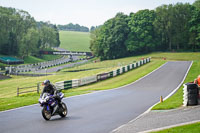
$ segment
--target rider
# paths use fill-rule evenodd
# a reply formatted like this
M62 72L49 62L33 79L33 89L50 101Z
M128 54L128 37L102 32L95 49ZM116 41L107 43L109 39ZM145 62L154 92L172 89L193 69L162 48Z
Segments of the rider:
M57 91L56 87L52 84L51 84L49 80L45 80L43 83L44 87L42 92L40 96L41 98L44 92L45 93L49 93L51 96L52 94L55 99L56 100L57 100L60 105L61 101L60 96L57 95Z
M200 75L198 75L198 77L194 80L194 84L195 82L198 86L199 88L200 86Z

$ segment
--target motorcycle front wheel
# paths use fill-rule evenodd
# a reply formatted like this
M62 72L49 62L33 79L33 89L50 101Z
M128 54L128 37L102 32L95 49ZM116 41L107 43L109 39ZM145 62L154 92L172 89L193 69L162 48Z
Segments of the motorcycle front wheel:
M59 114L61 117L66 117L66 116L68 112L68 111L67 107L65 103L61 103L62 106L60 107L62 108Z
M51 116L51 112L47 110L48 109L44 107L42 110L42 115L45 120L50 120Z

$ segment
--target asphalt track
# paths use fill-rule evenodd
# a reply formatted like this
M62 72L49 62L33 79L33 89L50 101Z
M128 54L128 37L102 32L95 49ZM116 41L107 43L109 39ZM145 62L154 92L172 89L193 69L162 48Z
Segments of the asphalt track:
M115 89L111 90L97 92L93 93L64 99L64 102L67 104L69 111L68 117L62 119L58 116L52 117L51 121L46 121L42 118L41 111L42 108L37 105L30 106L0 113L0 133L40 133L44 132L53 133L107 133L126 123L140 115L157 102L158 102L161 95L165 97L176 88L180 84L184 77L191 63L192 62L180 61L174 62L169 62L164 65L149 75L138 81L129 85Z

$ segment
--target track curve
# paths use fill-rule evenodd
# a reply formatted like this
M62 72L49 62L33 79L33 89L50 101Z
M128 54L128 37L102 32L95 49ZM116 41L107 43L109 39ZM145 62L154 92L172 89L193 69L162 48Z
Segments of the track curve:
M34 132L41 133L39 132L58 133L64 132L71 133L107 133L120 126L135 118L144 112L150 107L157 102L158 102L161 95L165 97L177 87L181 82L190 66L191 62L187 61L175 61L173 62L168 62L158 69L142 79L138 81L120 88L88 94L86 95L76 96L64 99L64 101L67 105L69 110L69 114L67 118L62 119L58 116L53 117L51 121L46 121L42 118L41 113L41 108L37 105L30 106L13 110L2 112L0 112L0 132L3 133L36 133Z

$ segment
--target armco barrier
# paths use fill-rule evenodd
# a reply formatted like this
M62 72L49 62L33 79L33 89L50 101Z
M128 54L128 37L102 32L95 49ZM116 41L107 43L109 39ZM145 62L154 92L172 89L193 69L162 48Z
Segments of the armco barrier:
M97 76L95 76L97 75L83 78L80 79L80 86L84 85L98 81L97 80Z
M80 79L73 79L72 82L72 88L80 86Z
M113 73L113 77L117 76L117 70L114 70Z
M115 70L111 71L107 73L104 73L93 76L81 78L82 79L76 79L65 81L57 82L55 83L56 87L60 88L61 89L67 89L76 87L81 86L92 83L103 80L107 79L111 77L114 77L121 74L138 67L143 65L149 62L150 62L150 58L146 58L148 59L144 59L135 63L131 64L128 65Z
M130 63L131 69L133 69L134 69L135 64L134 66L135 63L131 64Z
M144 59L144 64L146 64L146 59Z
M127 65L127 71L130 71L130 65Z
M142 66L140 65L140 61L138 61L138 67Z
M122 67L122 73L125 73L126 71L126 69L125 71L126 67Z
M120 74L124 73L123 72L123 67L121 67L120 70Z
M99 74L98 73L97 78L98 81L108 79L110 77L110 73L101 73L103 74Z
M112 72L109 72L110 76L110 77L114 77L113 76L114 71L110 71Z
M68 80L66 81L56 82L55 85L58 89L68 89L72 88L72 80Z
M135 68L139 67L138 66L138 62L136 62L136 64Z
M117 69L117 75L120 75L120 69Z

